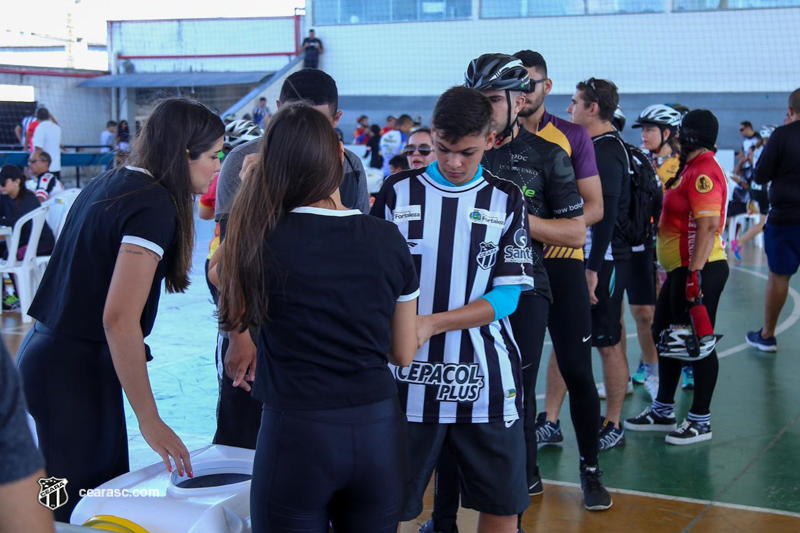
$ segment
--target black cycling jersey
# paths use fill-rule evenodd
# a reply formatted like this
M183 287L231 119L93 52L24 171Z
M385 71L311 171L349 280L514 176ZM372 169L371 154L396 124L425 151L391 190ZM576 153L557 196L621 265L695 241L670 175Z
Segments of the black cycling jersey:
M516 183L522 190L529 213L540 218L572 218L583 215L582 202L578 189L573 168L568 155L561 147L521 128L519 133L510 143L485 152L483 162L484 168L499 177ZM552 300L549 281L542 262L543 256L543 244L530 238L533 253L535 290L524 294L539 294Z

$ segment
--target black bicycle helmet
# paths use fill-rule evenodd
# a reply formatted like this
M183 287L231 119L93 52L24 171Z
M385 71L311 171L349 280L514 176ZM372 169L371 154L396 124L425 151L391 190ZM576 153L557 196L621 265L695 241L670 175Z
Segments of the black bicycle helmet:
M529 88L530 82L529 75L521 60L507 54L485 54L471 61L465 74L465 86L482 91L493 90L525 91Z

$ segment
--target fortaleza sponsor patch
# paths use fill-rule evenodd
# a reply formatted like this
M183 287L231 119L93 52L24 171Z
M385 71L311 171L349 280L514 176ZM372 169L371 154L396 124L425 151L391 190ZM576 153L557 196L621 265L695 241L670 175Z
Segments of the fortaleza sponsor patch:
M403 222L418 221L422 220L421 205L410 205L408 206L401 206L396 208L393 213L394 218L394 222Z
M474 224L478 224L490 226L504 227L505 221L506 213L502 212L492 212L482 209L474 208L469 210L468 215L470 222Z
M480 374L480 366L475 363L458 364L454 363L434 363L413 361L407 368L397 367L394 372L397 380L407 383L438 387L436 401L453 402L476 402L484 385L484 378Z

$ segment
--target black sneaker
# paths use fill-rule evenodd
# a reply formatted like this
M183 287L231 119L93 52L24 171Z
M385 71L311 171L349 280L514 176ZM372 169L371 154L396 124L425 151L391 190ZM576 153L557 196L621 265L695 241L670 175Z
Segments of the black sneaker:
M546 412L541 412L537 417L535 428L536 438L537 445L542 445L557 444L563 442L563 435L560 426L560 420L555 423L546 420Z
M615 426L615 424L609 420L605 419L601 426L599 434L599 451L606 451L614 447L621 446L625 444L624 430Z
M434 529L434 524L433 520L429 520L420 528L419 533L441 533ZM453 526L453 528L450 533L459 533L457 526Z
M665 441L670 444L677 445L686 445L706 441L712 439L711 423L705 424L698 423L687 419L675 430L666 436Z
M632 431L674 431L676 428L676 418L673 416L669 418L660 416L652 410L652 406L648 406L641 414L636 417L624 420L624 429Z
M529 496L538 496L543 494L543 485L539 474L535 474L532 479L529 479L528 484L528 490Z
M583 491L586 509L592 511L600 511L609 509L613 503L609 493L605 488L602 482L602 473L597 466L592 467L582 464L580 468L580 473L581 487Z

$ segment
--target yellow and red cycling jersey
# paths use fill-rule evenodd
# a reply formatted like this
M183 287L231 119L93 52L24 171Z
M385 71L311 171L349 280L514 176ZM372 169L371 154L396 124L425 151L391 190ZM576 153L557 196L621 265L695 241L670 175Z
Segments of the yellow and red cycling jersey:
M676 175L679 167L679 158L678 154L673 154L667 157L658 157L653 160L654 164L663 189L666 183Z
M717 216L721 218L714 239L714 244L708 262L727 259L720 237L724 227L727 202L727 181L724 171L712 153L706 151L688 162L678 182L664 193L663 208L659 223L657 245L657 256L659 262L667 272L683 266L688 266L694 250L696 235L696 219Z

